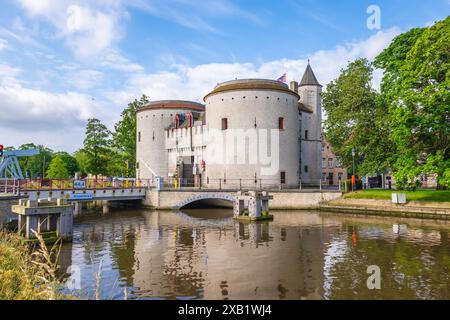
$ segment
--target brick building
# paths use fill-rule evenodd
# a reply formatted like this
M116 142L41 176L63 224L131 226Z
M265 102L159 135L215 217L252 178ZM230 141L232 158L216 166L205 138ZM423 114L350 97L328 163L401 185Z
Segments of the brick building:
M322 174L322 182L326 184L333 185L338 185L340 181L347 179L348 177L347 169L342 167L336 155L332 152L331 145L326 141L324 137L322 137L322 143L321 152L322 158L321 162Z

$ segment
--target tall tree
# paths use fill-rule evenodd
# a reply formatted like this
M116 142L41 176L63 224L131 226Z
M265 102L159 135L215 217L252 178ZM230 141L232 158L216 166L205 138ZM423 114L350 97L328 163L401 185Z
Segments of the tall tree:
M420 184L418 176L423 173L436 173L440 184L450 186L450 16L428 28L420 29L413 29L408 32L397 37L375 60L375 65L384 69L384 76L382 82L382 92L388 105L391 130L391 139L395 143L397 150L393 163L394 174L397 184L402 187L414 187Z
M84 147L83 149L87 157L87 161L86 170L97 177L98 174L104 175L108 174L109 151L111 144L111 133L104 124L102 124L99 119L92 118L88 120L86 128L86 136L84 142Z
M392 151L390 146L385 106L372 86L372 65L367 59L358 59L348 64L346 68L342 70L338 78L328 84L323 95L323 107L327 115L324 125L326 138L330 143L334 151L345 167L352 167L352 148L356 149L355 162L358 174L372 174L385 169L388 163L389 155Z
M81 176L86 176L88 173L88 158L87 153L83 150L85 149L78 149L74 154L74 156L77 162L78 166L78 171Z
M121 163L115 166L115 171L121 171L126 173L128 170L128 176L134 176L135 172L133 169L136 162L136 112L149 101L146 95L143 95L139 100L135 99L134 101L129 103L127 107L121 112L121 120L115 124L115 130L113 134L113 145L117 152L121 158ZM126 163L128 163L128 168L126 168Z
M69 173L62 155L56 155L52 160L50 164L46 174L47 178L54 179L65 179L69 178Z

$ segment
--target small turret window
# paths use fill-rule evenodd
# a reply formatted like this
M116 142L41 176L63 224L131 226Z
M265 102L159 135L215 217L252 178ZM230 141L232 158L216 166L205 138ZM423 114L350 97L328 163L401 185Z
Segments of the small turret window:
M228 128L228 119L226 118L222 118L221 122L222 130L227 130Z
M138 142L141 142L141 132L138 132Z
M305 130L305 140L308 140L308 130Z
M284 130L285 128L285 124L284 119L283 117L279 117L278 120L278 126L279 130Z

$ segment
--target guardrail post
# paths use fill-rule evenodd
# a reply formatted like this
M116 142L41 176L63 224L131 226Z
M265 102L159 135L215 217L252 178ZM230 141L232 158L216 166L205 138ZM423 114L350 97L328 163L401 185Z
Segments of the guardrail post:
M319 181L320 191L322 191L322 180L320 179Z

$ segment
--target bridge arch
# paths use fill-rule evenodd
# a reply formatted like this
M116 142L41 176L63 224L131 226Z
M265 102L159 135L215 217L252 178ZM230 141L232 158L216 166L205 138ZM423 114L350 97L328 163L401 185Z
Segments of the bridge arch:
M185 199L177 203L174 207L174 209L186 208L190 207L201 206L209 206L228 207L232 207L235 198L232 194L228 193L216 193L207 192L191 195Z

